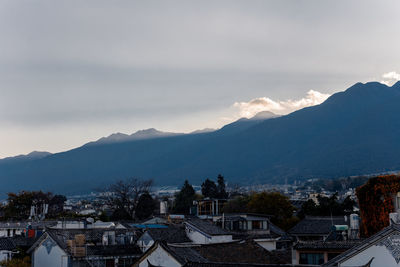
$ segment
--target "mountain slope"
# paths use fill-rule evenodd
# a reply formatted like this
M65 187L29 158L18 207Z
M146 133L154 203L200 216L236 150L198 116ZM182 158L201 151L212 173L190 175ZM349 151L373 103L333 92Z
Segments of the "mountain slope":
M0 179L5 186L3 190L35 189L52 190L65 193L84 191L93 189L117 179L131 176L154 179L158 185L180 185L185 178L196 184L208 177L212 178L222 172L230 182L253 183L282 182L286 179L291 180L315 177L335 177L388 171L400 169L400 159L397 155L400 148L400 93L400 84L388 87L379 83L358 83L347 90L333 95L322 104L300 110L285 116L252 122L252 120L241 120L210 133L182 135L114 143L85 146L65 152L52 155L41 159L10 166L0 166Z
M18 163L18 162L34 160L43 158L52 154L50 152L34 151L30 153L25 155L20 155L12 157L8 157L6 158L0 159L0 164Z

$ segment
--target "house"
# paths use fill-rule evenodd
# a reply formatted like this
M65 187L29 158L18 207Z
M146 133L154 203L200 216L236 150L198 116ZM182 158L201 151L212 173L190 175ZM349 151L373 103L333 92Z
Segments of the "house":
M55 267L78 266L114 266L117 264L123 266L129 266L141 256L142 252L136 244L135 235L131 230L123 229L118 229L107 228L103 229L46 229L45 233L38 239L28 251L31 255L32 265L34 267L50 266Z
M13 253L16 253L17 246L16 245L13 241L12 238L5 237L1 237L0 240L0 261L7 261L11 259L13 255Z
M185 247L168 245L164 242L157 241L151 248L147 250L145 254L140 257L138 261L132 266L137 267L151 267L155 266L170 267L180 267L184 265L189 262L207 262L207 259L203 258L199 253L189 247Z
M213 219L216 224L217 225L231 232L234 240L252 239L253 240L266 249L270 251L278 249L284 249L290 247L292 241L284 231L270 222L268 215L245 213L237 213L235 214L228 214L221 216L214 216Z
M396 267L400 266L400 220L397 220L387 227L370 237L364 240L357 245L336 257L331 260L322 266L349 267L362 266L379 267L383 266L388 267Z
M220 243L229 242L233 241L232 234L225 230L219 227L211 222L197 218L191 218L184 222L186 234L191 241L196 244L201 244Z
M294 253L293 257L293 264L301 264L320 265L325 263L337 256L357 245L362 241L360 240L345 240L341 241L306 241L297 243L293 248Z
M235 242L201 245L185 245L167 244L163 242L156 242L133 266L138 267L159 266L168 267L191 266L201 266L201 264L208 264L205 266L214 266L210 264L217 264L217 266L225 266L223 265L235 266L241 264L245 266L256 264L263 266L269 266L267 264L282 264L287 263L280 258L267 251L253 241L240 242L235 240Z
M4 261L3 260L7 261L13 258L14 255L17 254L21 253L21 251L27 251L33 244L36 240L36 238L30 238L23 236L15 236L13 237L0 237L0 261Z
M11 237L30 234L31 236L33 235L37 235L37 232L41 233L41 232L45 227L56 224L52 221L41 221L37 222L25 221L21 221L19 222L0 222L0 237Z
M332 227L336 225L344 228L347 234L354 237L358 236L359 226L358 221L358 217L355 213L350 216L319 217L307 216L287 232L292 236L298 241L324 241L328 237L332 230Z
M137 242L138 245L144 253L146 251L157 241L161 241L165 242L169 244L184 243L191 243L191 240L186 236L185 228L179 226L172 225L161 228L150 228L146 229L144 233L140 237Z

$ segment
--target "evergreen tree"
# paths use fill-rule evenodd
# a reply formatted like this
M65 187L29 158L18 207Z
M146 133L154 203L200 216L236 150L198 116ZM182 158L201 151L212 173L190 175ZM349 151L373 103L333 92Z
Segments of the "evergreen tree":
M202 195L205 197L213 198L217 198L218 196L218 190L216 185L215 182L212 181L207 178L202 184L201 187Z
M192 186L192 185L189 184L188 180L185 180L184 184L179 192L176 194L175 199L173 210L176 213L185 214L189 214L190 212L190 207L192 206L193 202L195 199L195 191Z
M153 212L156 207L156 203L149 193L148 192L144 192L139 198L135 213L135 216L140 220L149 218L153 213Z
M225 183L224 177L220 174L219 173L217 180L217 198L221 199L225 199L228 198L228 193L226 192Z

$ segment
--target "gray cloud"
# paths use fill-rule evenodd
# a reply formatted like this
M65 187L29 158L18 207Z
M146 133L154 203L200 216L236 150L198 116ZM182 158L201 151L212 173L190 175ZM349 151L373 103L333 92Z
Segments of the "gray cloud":
M400 37L395 34L400 21L397 11L400 7L399 1L318 1L246 1L124 1L112 2L104 0L72 1L54 1L50 0L26 1L5 0L0 2L0 94L1 156L18 151L27 152L26 142L19 147L17 138L35 141L42 129L52 129L67 124L75 141L71 143L66 135L64 147L75 145L80 134L85 141L89 127L93 127L98 135L108 135L111 129L103 125L112 125L114 131L128 130L132 132L141 127L165 127L179 131L220 125L219 117L229 115L233 103L267 96L272 99L300 99L310 90L328 94L344 89L357 81L380 80L383 73L399 70L400 55L396 52L400 44ZM37 144L41 149L58 150L52 142L44 140ZM13 147L7 144L15 142ZM207 122L214 125L203 125Z

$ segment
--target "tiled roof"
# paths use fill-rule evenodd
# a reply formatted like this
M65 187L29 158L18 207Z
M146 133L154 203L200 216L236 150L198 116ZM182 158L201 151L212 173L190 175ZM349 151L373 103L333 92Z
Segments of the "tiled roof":
M138 266L141 260L145 260L159 245L163 248L173 257L184 266L190 266L209 267L216 266L220 267L229 266L269 266L273 267L278 266L295 266L287 263L291 261L291 258L286 261L281 260L286 257L280 257L264 249L255 242L254 241L222 243L203 245L197 245L167 244L164 242L159 242L157 241L141 258L134 266Z
M308 217L308 216L302 220L291 229L287 232L292 235L322 235L329 234L332 228L332 225L349 225L349 220L345 221L344 216L336 217Z
M138 248L136 244L120 244L108 245L106 246L102 245L102 237L105 232L115 232L116 240L119 235L124 235L128 233L133 234L132 230L122 229L112 229L106 228L108 229L47 229L46 233L56 242L58 246L68 253L70 253L67 244L67 240L75 240L75 235L79 234L83 234L85 237L85 243L87 250L86 255L90 256L99 255L107 255L111 256L124 255L140 255L141 253L140 249Z
M11 238L5 237L7 238L0 238L0 250L6 250L10 251L16 248L16 246L14 242L13 242Z
M211 262L205 263L193 262L189 262L182 266L187 267L232 267L237 266L256 267L297 267L295 266L304 267L315 267L315 265L307 265L301 264L303 265L291 264L262 264L242 263L229 263Z
M212 262L239 263L255 263L259 264L282 263L288 263L276 257L253 241L247 241L243 242L236 242L213 244L203 245L192 248L209 261Z
M271 234L267 232L269 231L243 231L241 232L232 232L234 241L235 240L240 240L259 239L277 239L281 236L279 236L273 233Z
M164 241L168 243L182 243L191 242L191 241L187 236L184 228L170 225L168 228L152 228L147 230L147 233L152 237L154 241Z
M52 221L43 221L37 222L21 221L17 221L15 222L0 222L0 229L27 229L25 228L29 225L34 229L43 229L48 226L54 225L58 222Z
M210 235L229 235L230 233L220 227L219 227L208 221L199 219L197 218L192 218L184 222L187 224L193 226L203 232Z
M326 250L333 249L346 250L351 248L361 243L363 241L359 240L350 240L348 241L331 241L327 242L321 241L316 241L298 242L294 247L299 250L301 249L304 250L310 250L321 249Z
M99 256L97 255L106 256L114 256L133 255L137 255L137 257L141 256L142 252L138 246L134 245L113 245L111 246L87 246L87 255L92 256Z
M173 254L176 259L181 263L183 264L189 262L207 262L207 259L205 258L199 253L191 247L182 247L174 246L170 244L169 246L168 244L168 251Z
M33 245L33 243L38 239L36 238L27 238L23 236L15 236L13 237L0 237L0 250L8 250L10 251L15 249L19 247L20 248L28 248Z

